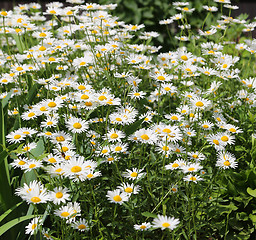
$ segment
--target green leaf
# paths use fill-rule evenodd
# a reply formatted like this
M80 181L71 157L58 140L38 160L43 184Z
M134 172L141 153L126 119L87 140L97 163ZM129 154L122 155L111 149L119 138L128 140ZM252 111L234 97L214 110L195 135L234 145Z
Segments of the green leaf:
M138 120L134 123L125 128L124 131L126 134L126 135L130 135L134 133L140 126L141 124L144 120L144 118L139 120Z
M13 92L9 92L3 100L2 98L2 104L3 108L8 104L10 97L11 99L12 93Z
M0 216L0 222L7 216L15 209L24 202L19 202L21 203L18 203L11 208L9 209L4 213Z
M252 196L255 197L256 197L256 189L254 189L254 190L249 187L247 189L247 193Z
M19 38L19 36L15 34L11 34L15 41L17 46L20 53L23 53L23 50L25 50L25 46L21 38L21 35Z
M35 157L38 157L43 154L44 150L44 145L43 138L40 138L40 139L37 144L37 147L35 149L31 150L31 154Z
M249 217L255 226L256 222L256 215L250 214Z
M36 95L38 92L38 90L43 86L41 85L36 83L36 84L33 85L30 89L27 95L27 104L30 105L36 96Z
M0 227L0 236L1 236L10 229L16 225L24 221L35 217L34 215L28 215L30 216L25 216L17 218L13 220L12 220ZM40 214L39 216L41 216Z
M143 212L142 215L149 218L157 218L157 215L149 212Z

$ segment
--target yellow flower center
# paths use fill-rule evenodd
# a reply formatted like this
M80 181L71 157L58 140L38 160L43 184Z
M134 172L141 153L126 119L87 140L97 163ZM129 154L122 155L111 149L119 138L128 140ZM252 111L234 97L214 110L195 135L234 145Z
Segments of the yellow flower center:
M55 163L56 162L55 158L51 158L47 160L51 163Z
M236 129L234 128L230 128L229 131L232 132L236 132Z
M193 154L192 157L194 158L198 158L198 155L197 154Z
M213 141L214 144L219 145L219 141L215 139Z
M141 138L144 140L149 140L149 136L147 134L143 134L142 136L141 134Z
M89 173L87 176L87 178L92 178L93 176L93 174Z
M132 193L133 189L131 187L127 187L126 189L125 187L125 192L130 193Z
M209 128L209 126L205 124L201 127L205 128Z
M78 123L74 123L73 126L74 128L78 129L82 128L82 125L81 124L77 122Z
M158 76L157 79L163 81L161 80L165 80L165 77L163 76Z
M84 224L80 224L78 227L78 229L86 229L86 226Z
M162 224L162 227L168 228L170 225L169 223L165 222Z
M196 169L194 167L190 167L189 169L188 167L188 171L194 171Z
M162 147L163 151L168 151L169 149L169 147L168 146L164 146Z
M101 95L98 99L101 101L108 99L106 97L102 95L102 97Z
M183 8L184 11L188 11L190 9L186 7Z
M172 167L175 168L179 167L179 164L175 163L174 164L173 162Z
M56 140L59 142L65 141L65 138L63 136L59 136L55 138L57 139Z
M71 214L67 212L63 212L62 211L61 216L66 218L67 217Z
M162 130L162 132L170 134L168 133L171 133L171 130L167 128L166 128Z
M122 119L120 118L116 118L116 121L122 121Z
M32 117L36 114L32 112L28 114L28 117Z
M51 121L47 122L47 124L48 126L54 124L52 123L54 122Z
M196 104L197 107L203 107L204 105L204 103L200 101L199 100Z
M115 151L121 151L122 149L122 147L118 146L115 148Z
M71 172L76 173L81 171L83 169L79 166L74 166L71 168Z
M61 192L57 192L55 196L57 196L55 197L59 199L63 197L63 193Z
M42 46L38 49L41 51L45 51L46 49L46 47Z
M182 60L187 61L188 59L189 58L185 55L182 55L181 58Z
M113 139L114 139L118 138L118 134L114 133L112 134L111 134L110 138Z
M21 160L21 161L18 162L18 165L24 165L25 163L25 162Z
M42 33L39 34L40 37L46 37L47 35L46 34L42 32Z
M113 197L113 200L117 202L123 201L122 200L122 199L120 195L117 195Z
M33 168L36 167L36 164L31 164L30 163L29 168Z
M14 139L18 139L21 138L21 135L18 134L14 136Z
M146 230L146 226L145 225L141 225L140 228L144 230L145 228Z
M56 107L57 104L54 102L50 102L49 101L48 106L52 108L55 107Z
M102 151L103 155L104 154L108 152L108 150L104 149Z
M62 148L63 153L64 152L65 152L69 150L69 148L64 146Z
M192 181L196 181L197 180L196 177L192 176L193 177L190 177L191 182Z
M31 200L31 202L36 203L40 202L42 200L38 197L32 197Z
M37 224L32 224L31 228L34 230L37 226Z
M221 139L222 141L226 142L230 139L226 136L222 136Z
M172 116L171 119L177 121L178 119L178 117L176 116Z
M138 173L136 172L132 172L130 176L135 178L136 177L138 176Z
M230 160L226 160L223 164L226 166L230 166L231 165L229 161Z

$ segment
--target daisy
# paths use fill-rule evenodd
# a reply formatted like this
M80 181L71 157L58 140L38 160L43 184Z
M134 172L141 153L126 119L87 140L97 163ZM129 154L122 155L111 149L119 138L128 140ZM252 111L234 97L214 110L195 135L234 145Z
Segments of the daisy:
M110 146L111 152L118 153L127 153L128 145L129 144L120 143L122 142L118 142L114 145L112 145Z
M58 209L54 210L54 213L55 215L60 217L60 218L69 220L71 215L72 215L73 211L72 207L67 205L68 206L63 206Z
M125 133L124 132L119 130L111 129L111 130L107 132L106 136L106 140L107 138L109 142L122 141L122 140L125 136Z
M86 180L84 179L90 180L99 176L101 176L101 172L99 171L95 171L92 169L88 169L86 173L81 176L80 177L81 180Z
M190 174L186 176L182 179L185 181L189 182L193 182L197 183L197 181L199 181L203 180L200 176L196 175L192 175Z
M237 168L238 164L236 161L236 159L234 155L228 152L224 153L226 152L219 152L217 158L216 166L221 168L224 169L233 168Z
M52 153L50 154L45 158L42 160L50 164L60 163L62 160L59 156L55 155L53 155Z
M177 185L173 185L173 187L172 185L170 189L172 193L177 193L178 189L178 186Z
M72 139L71 135L68 134L63 131L59 132L56 132L51 135L51 141L54 143L64 143L66 141L70 142Z
M22 134L24 134L26 136L31 136L36 133L37 133L37 131L31 128L29 128L23 127L25 128L21 128L18 130L22 132Z
M205 155L197 151L195 152L189 152L187 153L188 155L192 160L201 161L205 159Z
M200 123L200 127L201 125L202 129L207 130L211 130L214 125L215 124L213 124L210 122L206 120L206 121Z
M79 220L74 222L70 225L75 229L77 229L82 232L90 230L89 229L89 227L87 221L85 219L81 219Z
M156 216L158 217L154 219L152 223L152 227L155 228L161 228L161 230L164 230L168 228L168 229L172 230L176 228L180 222L179 219L175 219L174 217L170 217L159 215Z
M143 172L143 169L132 168L134 169L131 170L127 169L126 172L123 173L122 176L129 179L130 180L134 180L142 178L147 174Z
M18 131L11 132L10 134L6 135L7 141L11 143L18 143L25 139L25 137L21 131L17 130Z
M83 157L80 157L76 159L75 157L71 157L71 159L63 166L64 168L64 175L72 179L79 179L81 175L87 175L87 167Z
M239 128L231 124L228 124L223 127L231 133L241 133L244 131Z
M196 172L202 169L203 167L198 163L189 163L189 164L181 166L181 171L182 169L183 173L194 172Z
M151 223L145 222L141 224L135 224L134 227L135 230L144 231L145 231L151 228L152 224L151 226Z
M55 188L49 193L51 197L51 202L52 200L54 204L56 204L67 203L65 202L70 200L70 198L69 189L65 187L66 188L61 187L57 187Z
M31 235L36 234L39 229L40 225L42 224L41 219L40 217L37 217L33 219L32 220L25 228L26 229L25 232L26 234L30 234Z
M172 170L179 169L184 166L186 166L185 160L184 162L182 159L177 159L179 160L175 160L174 162L167 165L164 167L168 170Z
M88 125L86 121L75 117L72 117L66 120L67 128L73 133L81 133L87 130L89 126Z
M25 186L17 189L15 194L19 196L29 204L31 203L36 204L45 203L50 200L50 197L47 191L41 184L36 181L32 181L29 186L25 184L23 185Z
M173 153L172 145L169 145L171 144L164 142L166 141L161 141L161 142L157 144L156 148L156 152L157 151L163 154L167 157L171 154Z
M134 134L135 136L138 140L139 141L143 143L146 143L153 144L157 141L157 137L154 131L150 129L147 129L143 128L139 130L137 130Z
M121 205L125 202L129 200L129 195L125 192L121 192L121 190L119 189L117 189L113 191L107 191L107 195L106 196L108 199L109 200L113 203L119 204Z
M220 140L220 136L217 134L211 134L206 137L206 138L209 144L215 147L216 150L223 150L225 145L227 144L222 143L224 142Z
M132 97L130 98L133 99L141 99L145 97L146 93L142 91L133 91L129 93L128 92L128 96Z
M182 121L183 120L183 116L180 114L168 114L170 115L165 115L165 119L166 118L172 121L173 122Z
M221 141L223 145L232 144L230 145L234 144L235 140L235 136L231 136L230 134L226 132L227 133L219 133L219 135L220 141Z
M24 146L22 149L25 153L28 152L32 151L31 150L36 148L37 146L37 144L33 142L32 143L28 143L25 145Z
M52 177L56 177L63 176L65 172L64 171L64 165L62 163L58 163L52 166L47 167L46 170L48 174Z
M22 112L21 118L24 120L28 120L37 118L38 115L37 115L35 111L31 110L23 113Z
M124 192L125 192L129 195L134 194L138 194L140 190L140 186L135 186L134 183L130 184L126 183L121 184L123 185L116 187L119 189Z
M30 160L27 160L26 164L23 165L23 170L25 170L25 172L28 172L32 170L32 169L36 169L39 168L43 166L41 162L37 160L32 159L28 159Z
M210 107L211 101L209 100L197 97L195 97L191 99L191 102L192 108L197 109L203 110L207 108L209 105Z
M27 163L28 159L29 158L18 158L16 159L11 163L10 164L12 167L17 168L23 169L25 164Z

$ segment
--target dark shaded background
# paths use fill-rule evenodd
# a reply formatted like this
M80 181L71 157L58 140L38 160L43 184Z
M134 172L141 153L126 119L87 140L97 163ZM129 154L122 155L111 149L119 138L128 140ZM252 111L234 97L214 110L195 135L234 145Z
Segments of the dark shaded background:
M233 11L233 17L235 17L241 14L242 13L246 13L248 14L250 19L254 19L252 18L256 17L256 0L243 0L237 1L239 0L233 0L235 1L231 1L233 5L238 5L240 9ZM28 3L35 2L42 4L42 7L45 8L45 4L54 1L48 0L37 0L33 1L23 0L9 0L11 1L4 0L0 0L0 9L11 10L13 7L13 5ZM85 1L88 2L100 2L98 1L92 0L90 1ZM58 0L58 2L62 2L65 3L65 0Z

